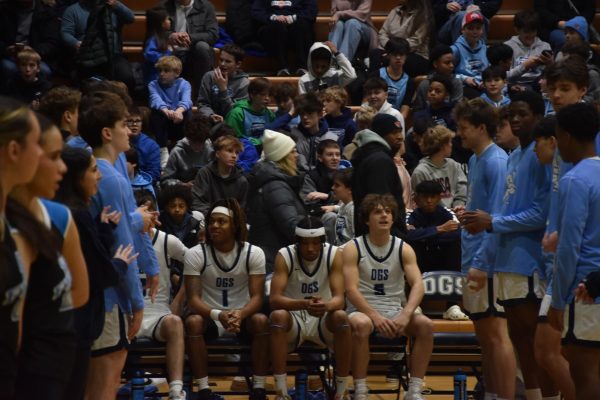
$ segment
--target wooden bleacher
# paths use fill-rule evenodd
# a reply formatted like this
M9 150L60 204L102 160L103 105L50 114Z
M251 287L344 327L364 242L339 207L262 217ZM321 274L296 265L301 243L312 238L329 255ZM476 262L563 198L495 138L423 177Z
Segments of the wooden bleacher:
M143 42L145 35L145 10L157 4L157 0L121 0L136 13L135 23L125 26L123 31L124 47L124 52L131 61L142 61ZM514 34L513 23L513 16L519 11L533 8L533 0L504 0L501 9L492 19L490 23L490 30L488 38L489 42L500 42L506 40ZM327 39L329 28L328 24L330 13L330 2L326 0L318 0L318 7L319 12L315 26L316 40L323 41ZM244 69L253 75L268 75L274 72L273 67L274 63L272 57L247 57ZM380 0L373 2L372 15L373 22L377 28L381 27L389 11L397 5L396 0ZM212 3L215 7L219 24L224 26L227 0L213 0ZM600 13L597 13L593 25L600 30ZM597 7L600 12L600 0L596 0Z

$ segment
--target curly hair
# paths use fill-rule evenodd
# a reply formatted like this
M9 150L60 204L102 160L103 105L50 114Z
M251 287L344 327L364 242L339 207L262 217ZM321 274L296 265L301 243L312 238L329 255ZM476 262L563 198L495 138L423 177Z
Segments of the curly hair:
M218 200L212 204L205 217L206 219L206 243L211 244L212 240L210 236L210 231L208 228L210 224L210 217L213 211L217 207L224 207L232 211L233 216L231 217L233 226L233 234L237 242L241 243L247 240L247 233L248 235L246 220L246 216L238 201L234 198L228 198L224 199Z

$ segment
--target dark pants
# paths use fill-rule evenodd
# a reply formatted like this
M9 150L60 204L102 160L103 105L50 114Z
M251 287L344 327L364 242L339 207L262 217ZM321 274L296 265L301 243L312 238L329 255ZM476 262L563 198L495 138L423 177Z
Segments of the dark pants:
M314 43L314 23L305 19L300 18L291 25L284 24L279 22L271 21L259 28L258 33L258 38L268 51L276 57L280 68L289 68L288 56L288 50L292 50L296 54L297 60L298 68L306 68L310 46Z
M183 129L185 122L190 116L190 112L184 113L184 121L176 124L165 116L164 113L158 110L152 110L150 117L150 132L154 135L159 146L163 147L167 146L170 141L171 145L175 145L177 141L184 137L184 129Z
M128 60L122 55L114 55L110 63L111 64L104 64L92 67L88 67L78 66L78 77L81 79L86 79L95 76L99 76L110 79L123 82L128 88L130 94L132 94L135 89L135 80L131 66Z

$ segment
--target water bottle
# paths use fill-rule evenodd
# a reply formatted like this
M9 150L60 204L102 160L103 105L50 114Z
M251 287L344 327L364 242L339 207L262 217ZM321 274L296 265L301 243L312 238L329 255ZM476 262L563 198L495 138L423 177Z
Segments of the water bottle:
M295 400L307 400L307 384L308 376L306 370L300 370L296 373L295 380Z
M131 400L144 400L145 397L144 394L145 379L140 371L136 371L135 375L131 381Z
M461 370L463 369L458 369L457 373L454 376L454 400L467 400L467 378L466 374Z

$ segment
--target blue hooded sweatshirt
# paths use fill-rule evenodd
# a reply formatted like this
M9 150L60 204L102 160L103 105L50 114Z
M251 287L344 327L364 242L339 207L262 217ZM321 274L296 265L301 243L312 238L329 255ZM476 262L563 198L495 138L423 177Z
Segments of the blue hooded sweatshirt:
M343 107L341 111L343 113L336 117L328 115L325 116L325 119L330 129L340 129L344 130L344 136L343 140L341 144L344 146L352 142L357 130L356 124L353 119L352 110L348 107Z
M482 83L482 73L489 65L489 64L486 54L486 46L484 41L480 39L474 48L471 48L464 37L461 35L451 47L454 56L455 72L457 78L462 81L469 77L474 78L478 83Z

